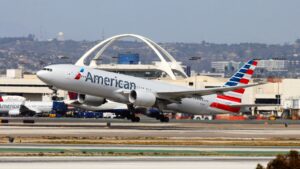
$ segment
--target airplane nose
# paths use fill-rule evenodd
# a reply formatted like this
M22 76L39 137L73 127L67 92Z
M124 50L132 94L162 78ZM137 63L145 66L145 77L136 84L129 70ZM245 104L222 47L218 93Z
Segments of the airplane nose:
M43 70L41 70L36 73L36 74L39 79L45 82L46 80L47 82L47 72Z
M42 71L41 70L36 73L37 77L41 79L42 77Z

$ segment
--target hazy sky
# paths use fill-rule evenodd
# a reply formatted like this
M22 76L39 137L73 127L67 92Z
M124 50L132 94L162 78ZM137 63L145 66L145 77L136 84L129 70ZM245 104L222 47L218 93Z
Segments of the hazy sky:
M96 40L101 39L103 30L105 37L123 33L134 33L143 35L158 42L200 42L204 40L209 42L224 43L254 42L273 43L280 43L293 42L300 37L300 0L0 0L0 36L26 36L30 33L34 34L39 38L46 39L56 37L57 33L63 31L66 39L84 40Z

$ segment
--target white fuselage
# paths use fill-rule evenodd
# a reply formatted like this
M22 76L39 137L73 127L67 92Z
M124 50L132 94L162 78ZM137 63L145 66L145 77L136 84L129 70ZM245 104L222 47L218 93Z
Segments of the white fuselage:
M14 112L18 112L20 109L22 105L23 105L30 110L36 112L36 113L49 112L51 111L53 106L53 102L43 102L35 101L29 102L31 101L26 101L24 102L0 102L0 113L9 113L13 111ZM20 113L16 113L16 115L18 114Z
M191 90L191 88L165 83L160 81L148 80L120 74L84 67L84 71L79 74L81 74L79 78L75 79L78 75L79 71L82 67L71 65L54 65L46 67L51 71L42 70L37 73L38 77L43 81L48 84L64 90L106 98L113 101L122 103L129 104L129 98L122 92L126 91L129 92L132 90L155 93L162 91L176 91ZM216 94L211 94L213 95L191 97L187 98L182 98L180 103L173 103L165 104L163 107L164 110L178 111L193 114L206 114L227 113L229 112L223 110L210 107L211 103L216 99Z

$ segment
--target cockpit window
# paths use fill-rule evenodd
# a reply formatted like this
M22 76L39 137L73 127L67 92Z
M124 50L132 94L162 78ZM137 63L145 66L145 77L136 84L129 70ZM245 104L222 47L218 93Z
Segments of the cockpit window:
M41 69L47 71L52 72L52 69L48 68L45 68Z

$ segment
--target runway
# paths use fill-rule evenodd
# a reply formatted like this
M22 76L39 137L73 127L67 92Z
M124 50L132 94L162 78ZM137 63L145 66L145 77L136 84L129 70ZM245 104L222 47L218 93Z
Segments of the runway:
M51 168L60 169L70 167L75 168L84 168L95 169L101 168L118 169L123 168L138 169L167 168L180 169L188 167L191 169L202 168L225 169L254 169L258 163L265 165L279 153L284 154L291 150L300 150L299 142L300 134L299 125L295 124L288 127L280 124L223 124L199 123L114 123L109 128L105 124L69 125L71 126L60 125L60 123L54 123L50 125L40 126L16 126L4 125L0 126L0 141L3 143L8 143L7 137L16 137L15 143L10 144L0 144L0 152L3 154L15 155L12 153L27 153L35 155L43 153L45 157L0 157L0 167L14 169L47 169ZM257 145L261 140L269 144L270 140L286 146L236 146L242 143ZM46 157L47 153L54 154L63 155L63 157ZM76 140L80 141L75 144L62 144L66 141L72 143ZM82 154L89 157L77 157ZM188 145L190 141L196 144ZM189 155L181 157L176 155ZM230 144L225 146L222 144Z
M82 124L89 125L87 124L96 125L104 125L108 122L115 123L120 123L122 124L131 123L130 120L124 119L99 118L70 118L62 117L58 118L40 117L0 117L0 120L8 120L10 124L11 123L18 124L22 124L23 119L24 120L34 120L36 124L43 125L41 124L46 124L50 125L51 123L68 124ZM284 119L280 120L201 120L181 119L170 119L170 121L168 124L189 123L193 123L220 124L266 124L264 123L273 124L285 124L283 123L292 124L300 124L300 120L288 120ZM144 116L140 116L141 120L140 124L141 123L152 123L150 124L156 123L160 124L162 123L158 120ZM140 123L135 123L136 125Z
M225 138L229 139L234 138L242 138L246 139L253 138L282 138L289 139L287 138L300 139L300 130L297 128L286 128L282 126L276 127L272 126L258 127L249 128L241 127L235 129L234 130L232 126L228 128L223 126L203 127L187 127L168 125L163 126L159 125L133 126L130 125L126 126L98 127L49 127L27 126L0 126L0 136L7 136L34 137L53 136L62 137L66 137L70 136L79 137L174 137L197 138Z
M258 163L265 165L274 157L0 157L0 163L2 168L17 169L21 168L24 169L48 169L52 168L59 169L64 169L70 167L73 169L85 168L94 169L98 168L121 169L119 168L126 169L154 169L152 168L161 169L171 168L176 169L180 169L188 167L190 169L208 168L219 169L254 169Z
M103 150L112 150L110 149L119 150L158 150L191 151L221 151L226 152L224 151L247 152L287 152L291 150L291 149L295 150L300 151L300 146L280 146L276 147L270 146L258 146L254 147L250 146L188 146L160 145L109 145L81 144L77 145L63 144L54 144L56 145L50 144L0 144L0 152L2 148L3 149L7 149L11 148L16 149L16 148L21 149L27 148L28 149L58 149L77 150L75 149L82 150L86 149Z
M144 156L174 156L172 155L181 156L210 156L214 155L223 156L237 156L250 157L254 156L258 157L265 156L275 156L278 154L287 154L291 150L300 150L300 146L288 146L284 147L260 146L253 147L249 146L182 146L166 145L162 146L154 145L91 145L73 145L63 144L59 145L47 144L0 144L0 151L2 156L25 155L34 156L42 153L43 155L70 156L137 156L135 155Z

